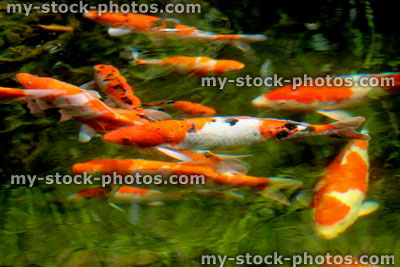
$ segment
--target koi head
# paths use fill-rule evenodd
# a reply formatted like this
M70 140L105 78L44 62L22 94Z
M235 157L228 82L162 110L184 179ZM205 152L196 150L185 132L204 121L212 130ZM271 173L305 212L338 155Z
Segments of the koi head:
M98 75L105 76L110 74L111 73L118 71L116 68L110 65L100 64L94 66L95 73Z
M96 82L103 91L106 90L107 86L108 83L113 79L115 79L115 73L119 71L114 67L110 65L98 64L100 65L95 65L94 68L95 73L94 78Z
M351 139L357 139L368 140L370 136L358 132L354 130L360 126L365 121L365 117L354 117L323 125L314 125L292 121L269 119L263 119L260 128L261 133L265 139L272 138L283 140L301 138L313 136L333 136Z
M272 119L263 119L260 128L260 132L263 136L266 139L270 138L274 138L280 140L286 139L300 135L301 133L305 133L312 132L313 130L310 125L303 123L298 123L293 121L289 121Z
M42 82L42 80L40 77L27 73L20 73L16 75L16 76L19 82L24 88L29 89L48 88L46 87L41 86Z
M129 145L131 146L136 145L140 147L151 147L160 145L164 143L164 138L159 132L151 130L141 126L135 126L131 127L127 127L112 131L104 135L103 140L108 142L125 145Z

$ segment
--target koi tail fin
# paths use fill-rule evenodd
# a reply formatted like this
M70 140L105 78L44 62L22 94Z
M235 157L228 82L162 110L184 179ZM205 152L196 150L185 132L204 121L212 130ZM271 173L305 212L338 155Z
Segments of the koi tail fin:
M13 99L22 97L26 96L26 92L25 90L12 88L0 87L0 99Z
M146 60L140 60L139 57L140 53L137 49L133 49L132 51L132 55L133 61L132 63L136 65L157 65L161 64L161 61L156 59Z
M368 140L371 138L367 135L356 131L354 129L358 128L365 120L365 118L360 116L358 117L350 118L339 121L329 124L335 128L333 131L332 135L335 135L339 137L345 137L343 138L353 139Z
M287 198L280 190L295 190L303 186L303 182L296 180L288 178L270 177L272 178L268 178L270 182L270 184L260 191L256 192L262 196L276 201L284 205L290 206L290 202Z
M256 42L264 41L268 38L264 35L260 34L243 34L239 35L236 35L240 38L236 39L234 39L229 42L232 45L245 52L252 50L249 44L249 43Z

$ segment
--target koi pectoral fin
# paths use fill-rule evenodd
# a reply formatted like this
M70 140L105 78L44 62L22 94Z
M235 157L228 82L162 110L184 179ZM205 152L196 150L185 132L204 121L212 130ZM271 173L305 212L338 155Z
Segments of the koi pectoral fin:
M379 205L379 203L375 201L366 201L361 204L361 208L360 208L358 216L360 216L359 217L368 215L374 212L378 209Z
M274 177L270 177L269 180L270 184L280 189L287 190L295 190L302 187L303 186L303 182L301 181L289 178Z
M156 121L165 120L171 119L171 116L167 113L162 111L151 109L144 109L143 111L144 115L145 115L152 119Z
M73 117L67 110L61 109L59 111L60 115L61 113L61 117L59 121L60 122L62 122L72 119Z
M365 122L365 118L360 116L356 117L355 117L344 119L336 122L330 123L337 128L350 128L354 129L357 128L362 125L363 122Z
M27 104L28 109L29 109L32 114L38 114L43 113L43 111L39 106L37 103L33 102L33 100L28 97L25 97L25 100Z
M96 83L93 79L92 81L90 81L79 86L81 88L87 90L94 90L96 87Z
M79 132L79 141L82 142L89 142L92 138L94 136L98 134L93 128L88 125L84 124L83 123Z
M287 198L279 189L279 188L271 186L268 186L262 190L257 192L257 194L264 197L278 202L284 205L289 206L291 205L290 201Z
M317 110L317 114L318 113L324 116L325 116L334 120L341 120L348 119L354 116L351 115L351 114L345 111L337 110L328 111L322 110Z
M241 40L235 40L230 43L230 44L235 47L243 51L243 52L247 52L251 50L251 46L245 41Z

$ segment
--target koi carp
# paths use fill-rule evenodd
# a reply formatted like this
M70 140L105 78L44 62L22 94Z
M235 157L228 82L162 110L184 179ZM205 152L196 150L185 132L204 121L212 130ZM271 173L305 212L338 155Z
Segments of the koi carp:
M378 203L374 201L369 201L363 202L367 191L369 171L369 163L367 149L369 143L365 140L352 140L327 168L324 175L320 179L315 188L312 204L315 230L321 236L326 239L334 239L341 233L345 232L347 228L354 224L358 218L372 213L378 208Z
M122 36L133 32L141 34L145 34L159 38L176 39L180 39L197 42L218 42L232 45L244 51L250 50L250 46L249 43L263 41L267 39L266 35L258 34L220 34L199 30L193 27L182 25L175 19L165 19L147 15L131 13L115 13L107 12L99 15L97 11L90 11L84 14L85 18L90 19L98 23L111 26L108 31L109 35L114 36Z
M199 104L187 101L179 101L167 100L143 104L139 98L135 96L131 86L127 82L125 78L120 73L117 68L110 65L105 65L103 64L94 66L95 76L94 80L104 93L105 93L110 97L112 101L122 108L132 110L141 110L149 116L161 120L167 118L159 114L155 116L156 111L145 109L147 110L142 110L143 107L162 106L170 106L187 114L192 115L211 115L215 113L215 110L209 107ZM112 104L114 103L109 103L106 99L106 103Z
M161 59L149 59L147 60L135 59L135 63L139 65L156 65L160 66L169 67L173 70L180 73L185 74L193 74L201 76L220 75L232 71L243 69L246 66L242 63L234 60L220 60L214 59L207 57L195 57L178 56L174 57L170 57Z
M137 109L140 104L141 104L141 100L136 96L135 96L131 86L127 82L125 78L121 75L118 69L113 66L101 64L101 65L94 65L95 75L94 79L101 90L105 93L114 101L123 108L128 109Z
M365 120L363 117L356 117L347 119L324 125L312 125L307 123L266 118L242 117L210 117L208 118L190 118L178 120L170 120L160 121L132 127L126 127L107 133L102 139L106 141L119 144L143 147L147 147L166 146L177 149L212 149L214 148L223 149L261 143L267 140L274 139L283 141L297 138L301 138L313 136L335 136L353 139L366 139L369 137L355 131Z
M214 168L206 164L191 162L173 162L153 161L137 159L96 159L87 162L75 164L72 171L76 174L81 174L85 172L98 172L107 174L118 173L122 175L131 175L136 172L153 175L155 174L170 175L199 175L218 184L223 184L235 187L242 186L247 186L253 188L257 194L274 200L286 205L290 205L289 201L279 190L297 189L302 186L303 182L287 178L280 178L276 177L270 178L252 177L239 172L233 171L220 172Z
M64 121L73 118L83 123L80 133L80 140L86 142L90 140L93 135L105 133L125 126L129 126L147 123L153 120L137 111L131 111L114 109L110 108L98 99L100 97L96 91L88 91L67 83L62 82L52 78L46 78L24 73L19 73L16 77L27 90L0 87L0 99L20 98L25 100L28 104L28 106L32 113L38 113L51 108L55 108L59 109L62 116L60 121Z
M400 73L384 73L380 74L367 74L349 75L334 77L334 79L341 79L343 86L328 86L326 82L324 86L312 86L305 84L298 86L295 88L291 85L287 85L270 91L256 98L252 102L253 106L260 108L264 108L283 111L302 112L318 111L322 114L330 117L330 113L334 114L335 110L345 109L355 107L367 103L368 100L400 90ZM359 83L360 79L368 79L376 79L380 82L381 86L346 86L346 79L349 79L355 83ZM384 85L384 79L392 79L392 85ZM338 117L343 119L343 116Z
M181 196L180 192L164 193L158 190L149 189L134 187L132 186L122 185L116 192L113 197L113 203L120 205L128 204L134 202L143 203L147 203L154 206L160 205L162 200L178 200ZM81 190L75 193L69 194L68 200L72 202L77 201L81 199L97 199L95 198L106 200L110 192L109 189L100 186L96 186Z

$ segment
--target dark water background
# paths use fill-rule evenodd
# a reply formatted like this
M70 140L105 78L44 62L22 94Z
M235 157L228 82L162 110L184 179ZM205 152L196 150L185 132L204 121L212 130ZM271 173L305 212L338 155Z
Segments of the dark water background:
M0 266L132 266L136 265L167 266L199 266L201 254L222 254L232 256L246 253L266 255L275 251L285 255L301 254L305 251L311 254L394 254L400 261L400 165L400 142L389 114L400 120L400 97L394 96L383 101L373 101L362 107L351 110L352 114L366 116L371 137L369 153L371 166L368 198L380 202L379 211L360 219L337 239L329 241L318 238L312 229L309 209L296 206L288 208L251 194L240 200L186 194L180 201L172 201L159 208L140 204L125 208L127 214L123 214L101 201L88 201L75 206L66 201L68 194L85 187L68 185L56 186L37 184L32 188L10 185L10 174L72 174L71 165L95 158L126 158L167 159L151 154L145 154L112 144L106 144L97 138L86 144L78 143L79 122L73 121L58 123L59 115L54 111L46 111L46 115L31 115L25 105L19 101L0 101ZM32 14L28 16L6 13L6 2L0 2L0 86L18 87L15 77L16 73L25 72L56 78L77 85L92 80L94 64L111 64L118 67L134 88L136 94L145 102L167 99L196 101L215 108L219 115L244 115L293 119L317 124L331 121L316 114L298 114L257 110L250 105L250 100L268 89L264 87L236 87L232 84L223 89L200 87L200 78L168 73L161 68L133 67L121 52L134 47L143 51L146 58L160 58L170 56L206 56L238 60L246 64L246 69L225 75L230 78L247 75L258 76L262 65L269 60L269 74L275 73L285 78L306 74L313 76L398 71L400 63L398 10L388 1L254 1L199 1L203 6L201 14L176 14L169 16L181 19L181 23L220 33L265 33L269 38L266 42L254 44L252 52L244 53L231 46L170 41L154 42L146 36L133 34L120 38L112 38L107 35L105 26L96 24L83 18L81 14ZM311 192L322 171L345 145L345 141L332 138L319 138L298 143L271 143L245 148L244 153L253 153L253 157L245 159L251 166L250 175L291 177L303 181L305 190ZM74 26L74 33L52 33L33 29L34 24L54 24ZM161 190L177 190L167 187Z

